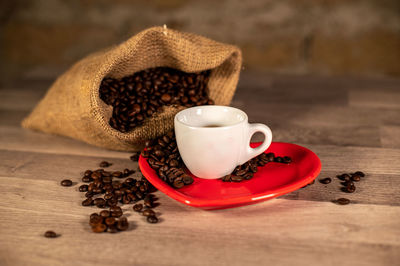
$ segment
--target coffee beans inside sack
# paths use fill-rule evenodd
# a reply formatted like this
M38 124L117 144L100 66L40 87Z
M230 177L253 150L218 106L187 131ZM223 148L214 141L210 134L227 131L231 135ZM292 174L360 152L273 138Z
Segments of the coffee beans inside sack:
M187 107L206 104L229 105L233 97L240 73L242 60L240 49L235 46L218 42L195 34L181 32L161 27L153 27L139 33L119 45L90 55L75 64L55 81L44 97L27 118L22 122L23 127L48 133L66 136L108 149L126 151L141 151L146 141L163 136L173 129L173 120L176 113Z
M178 105L188 107L199 105L215 104L209 97L209 93L208 84L210 71L205 71L197 73L187 73L174 69L161 67L148 69L120 79L107 78L103 79L100 88L100 98L107 104L113 107L112 116L109 121L111 127L122 132L127 132L138 126L142 125L146 119L151 117L158 112L163 112L163 106L170 105Z

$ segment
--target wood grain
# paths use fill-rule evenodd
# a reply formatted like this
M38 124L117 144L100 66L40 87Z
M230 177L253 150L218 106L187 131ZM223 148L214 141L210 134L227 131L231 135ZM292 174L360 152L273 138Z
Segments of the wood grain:
M20 121L38 101L52 81L47 80L21 81L0 90L0 242L0 265L241 265L397 265L400 259L400 144L398 136L400 132L400 80L383 78L307 77L270 76L244 71L233 104L247 112L251 121L265 123L273 129L275 141L293 142L309 148L320 157L322 164L321 178L330 176L333 180L331 184L325 185L318 183L260 204L225 210L204 211L179 203L160 192L156 193L162 203L157 209L161 222L156 225L145 222L144 218L131 210L131 205L122 207L130 222L130 230L115 235L90 233L87 215L99 209L81 206L83 195L78 192L78 183L84 169L98 169L100 160L108 160L115 164L110 169L136 168L137 164L129 160L130 153L108 151L67 138L25 130L19 127ZM341 192L336 174L363 170L367 175L357 186L356 192L351 194ZM352 203L344 207L330 202L340 197L348 197ZM47 239L42 236L46 230L53 230L61 234L59 238ZM61 187L58 182L68 177L74 181L73 187Z

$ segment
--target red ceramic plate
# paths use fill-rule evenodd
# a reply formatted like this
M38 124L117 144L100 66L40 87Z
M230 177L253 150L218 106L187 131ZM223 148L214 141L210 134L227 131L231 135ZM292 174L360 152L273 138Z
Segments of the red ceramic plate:
M198 178L194 176L194 183L179 189L174 189L160 179L155 171L148 164L146 158L140 156L139 161L140 168L144 176L158 189L172 198L187 205L208 210L228 208L257 203L263 201L294 191L312 182L319 175L321 168L321 163L317 155L308 149L298 145L287 143L273 142L265 153L272 152L277 156L290 156L293 162L289 164L277 163L269 163L263 167L259 167L257 172L252 179L237 183L231 182L224 182L218 179L211 180ZM260 143L252 143L251 146L256 147Z

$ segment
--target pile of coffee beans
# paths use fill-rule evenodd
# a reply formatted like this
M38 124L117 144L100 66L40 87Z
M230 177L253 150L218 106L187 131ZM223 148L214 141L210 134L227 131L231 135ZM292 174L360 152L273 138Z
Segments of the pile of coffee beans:
M153 185L146 180L143 175L140 179L129 177L136 172L135 170L125 169L121 171L107 171L101 168L96 170L86 170L82 177L82 182L88 184L82 184L78 187L79 192L84 192L86 199L82 201L82 206L95 206L104 210L99 213L94 213L89 216L89 224L94 232L98 233L105 232L115 233L129 229L129 223L126 217L123 217L123 212L121 208L118 204L124 205L125 204L136 203L133 208L134 211L140 213L146 217L147 222L152 223L160 222L152 209L160 205L156 201L158 200L152 193L156 191ZM61 186L71 186L72 182L70 179L61 181ZM103 167L108 167L113 164L103 160L99 165ZM45 232L45 237L56 237L57 235L51 231ZM143 200L144 205L138 202Z
M356 188L354 181L355 182L359 182L365 175L363 172L359 171L358 171L354 173L344 173L340 175L339 175L336 177L342 181L341 184L344 186L341 188L343 192L351 193L355 192Z
M118 206L114 206L107 210L103 210L99 213L93 213L90 215L89 224L91 227L93 232L98 233L107 232L111 233L115 233L119 231L126 231L129 227L129 223L126 217L122 216L122 209Z
M254 174L258 171L258 167L261 167L265 165L270 162L290 164L292 161L291 157L285 156L283 157L277 156L273 153L261 153L261 154L245 163L241 165L236 167L232 173L223 177L221 181L228 182L240 182L244 180L248 180L252 178Z
M163 181L175 188L181 188L186 185L189 185L193 183L193 178L186 173L184 164L179 153L177 146L174 132L172 131L153 141L146 141L146 149L141 153L143 157L148 158L147 160L151 168L155 170ZM222 181L227 182L239 182L251 179L257 171L257 167L263 166L268 163L271 162L283 163L288 164L292 162L291 158L287 156L283 157L277 156L273 153L269 153L267 154L263 153L258 156L239 166L234 169L233 173L222 178ZM134 157L135 160L137 155L133 155Z
M166 105L179 105L187 107L202 105L209 105L214 103L208 96L209 92L208 85L210 71L205 71L198 73L186 73L175 69L164 67L157 67L144 70L122 78L123 79L103 78L99 89L100 97L107 105L113 106L112 116L109 121L110 126L122 132L127 132L142 124L146 118L151 117L154 113L162 111L162 107Z
M174 132L170 130L165 136L160 137L153 141L148 141L145 143L146 149L142 151L141 155L146 158L151 168L152 168L157 172L159 177L165 182L171 186L175 188L181 188L185 185L189 185L193 183L193 178L184 171L185 167L178 150L177 146Z

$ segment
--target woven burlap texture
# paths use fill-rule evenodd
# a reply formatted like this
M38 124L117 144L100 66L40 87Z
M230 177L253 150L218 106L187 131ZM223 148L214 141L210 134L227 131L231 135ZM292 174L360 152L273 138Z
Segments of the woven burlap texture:
M90 55L78 62L56 80L44 97L29 115L22 122L23 127L48 133L66 136L108 149L124 151L137 151L142 148L145 140L158 137L173 129L173 117L184 107L164 107L164 111L147 119L144 124L127 133L122 133L110 127L108 122L112 114L112 107L105 104L99 97L99 86L104 77L120 78L148 68L165 66L188 72L197 72L211 69L209 84L210 96L217 105L229 105L234 94L239 77L242 60L241 52L238 47L214 41L194 34L181 32L161 27L153 27L139 33L117 46Z

